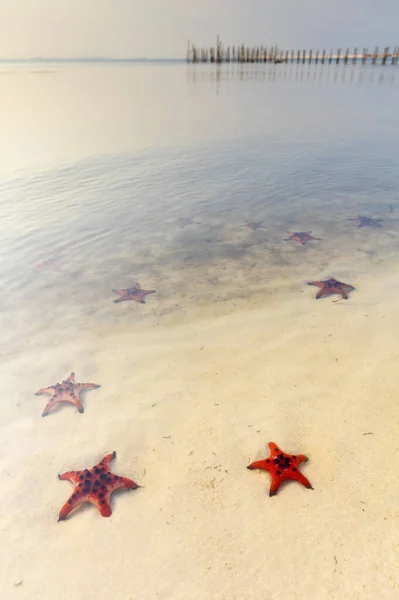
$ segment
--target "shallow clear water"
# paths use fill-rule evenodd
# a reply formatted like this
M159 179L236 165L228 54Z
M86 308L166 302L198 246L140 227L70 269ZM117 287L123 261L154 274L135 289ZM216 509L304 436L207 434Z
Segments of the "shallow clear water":
M118 336L152 336L159 327L176 328L193 326L193 337L200 336L194 323L262 310L278 311L282 305L289 305L289 317L280 316L282 327L295 325L301 336L309 330L305 316L315 310L315 288L306 287L306 281L334 276L357 287L344 309L358 314L377 309L381 298L369 296L374 284L396 269L399 243L399 169L397 104L399 77L396 67L256 65L214 67L175 65L3 67L0 73L0 138L1 163L0 212L2 227L0 260L2 353L6 397L13 397L19 412L9 419L2 454L8 470L6 442L16 444L11 455L19 456L19 438L13 429L26 402L33 416L28 428L39 456L48 451L48 445L40 447L40 425L33 418L40 415L41 401L28 396L41 387L62 379L69 369L79 371L86 341L92 346L87 370L77 378L102 377L99 367L109 340L108 353L119 357ZM157 293L147 297L146 305L131 303L114 304L113 288L129 288L136 282ZM356 228L348 218L364 215L383 219L383 228ZM320 240L302 246L286 239L288 231L310 231ZM143 598L179 598L183 592L177 584L161 595L155 583ZM247 364L244 377L257 379L263 367ZM137 368L125 374L124 388L136 385ZM159 427L156 421L136 418L135 428ZM45 509L57 513L57 503L47 489ZM353 353L351 373L360 368L365 357ZM23 592L31 599L41 586L39 580ZM100 450L92 445L84 454L96 460ZM323 588L318 590L317 599L337 597ZM272 431L256 442L261 453ZM68 448L56 448L68 467ZM264 227L253 231L244 222L262 222ZM336 592L340 598L358 598L345 593L345 585ZM248 598L265 598L254 586ZM230 349L220 337L220 357ZM196 590L198 598L223 598ZM54 412L54 420L67 414L67 409ZM186 371L181 377L182 385L191 379ZM351 342L363 348L363 338ZM160 348L153 349L155 365ZM240 348L247 353L245 336ZM193 219L185 226L178 219ZM94 429L96 414L89 415ZM369 295L362 300L362 286ZM394 357L399 348L390 345ZM178 498L171 501L178 511ZM122 591L112 598L125 598ZM51 368L45 369L51 353ZM372 340L378 329L371 329Z

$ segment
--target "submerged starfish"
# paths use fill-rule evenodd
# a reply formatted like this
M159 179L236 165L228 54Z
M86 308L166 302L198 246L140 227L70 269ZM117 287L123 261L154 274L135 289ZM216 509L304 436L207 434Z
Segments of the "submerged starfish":
M267 229L266 227L262 225L263 223L263 221L257 222L251 222L245 221L245 224L244 224L239 227L247 227L253 230L256 230L260 228Z
M145 303L145 296L156 292L156 290L143 290L138 282L132 288L124 289L113 289L112 291L120 295L120 297L113 302L117 303L129 300L133 300L140 303Z
M321 238L318 238L311 236L312 231L302 232L295 232L287 231L289 238L284 239L284 241L288 241L292 240L297 242L301 244L302 245L306 244L307 241L316 240L321 240Z
M292 455L282 452L275 443L271 442L268 445L270 449L270 454L269 458L251 463L247 468L251 470L256 469L264 470L269 472L272 479L269 493L269 497L277 494L280 486L285 480L294 480L300 483L309 489L313 489L309 481L299 470L300 463L305 462L309 459L303 455Z
M84 412L83 406L79 396L81 392L87 389L97 388L101 386L93 383L75 383L75 374L71 373L69 377L60 384L58 383L49 387L40 389L35 395L46 394L52 396L45 407L42 414L43 417L47 416L52 407L58 403L63 402L69 402L76 406L76 407L80 413Z
M196 224L202 224L199 222L197 222L192 219L193 218L187 217L181 217L176 220L176 224L177 224L182 228L183 228L189 225Z
M95 505L103 517L109 517L112 513L110 505L110 497L113 491L122 488L136 489L140 486L130 479L118 476L111 472L109 466L112 459L116 457L115 451L106 456L92 468L79 471L70 471L57 476L61 480L70 480L75 485L72 495L64 505L60 511L58 521L65 520L67 516L74 508L83 503L90 503Z
M381 223L384 219L376 219L371 217L363 216L357 216L359 217L352 218L348 218L349 221L353 221L356 222L358 227L361 227L368 226L376 228L377 227L382 227Z
M316 300L324 296L335 293L341 295L344 299L348 299L348 292L349 292L355 289L354 286L339 281L334 278L330 278L324 281L316 281L308 282L308 285L318 286L320 289L316 296Z

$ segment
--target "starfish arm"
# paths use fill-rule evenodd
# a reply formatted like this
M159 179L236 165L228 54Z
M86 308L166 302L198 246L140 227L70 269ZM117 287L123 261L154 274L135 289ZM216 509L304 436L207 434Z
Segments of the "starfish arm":
M268 468L269 463L264 459L262 460L256 461L247 466L247 468L251 470L258 469L269 471L269 466Z
M117 294L122 295L124 294L124 290L120 289L112 289L112 293L113 292Z
M51 396L53 395L55 390L53 386L50 387L44 388L43 388L36 392L35 395L37 396L42 394L46 394Z
M92 383L79 383L81 384L77 384L79 391L78 393L80 393L80 391L87 389L96 389L100 387L100 385Z
M322 297L327 295L331 292L330 291L323 289L319 289L321 290L317 293L315 298L318 299L322 298ZM339 291L338 293L340 293Z
M69 382L75 383L75 374L73 371L67 379L65 380Z
M53 407L57 404L66 401L61 398L52 398L46 405L42 413L42 417L43 417L47 416Z
M140 487L138 484L131 479L124 477L117 476L117 480L113 485L113 489L126 488L135 490L136 489Z
M68 471L58 475L58 479L63 480L68 480L76 484L79 480L79 476L81 472L77 471Z
M282 480L281 479L276 477L272 477L272 480L269 491L269 496L271 497L277 494L278 491L282 482Z
M70 402L76 407L79 413L83 413L84 411L83 405L81 401L78 396L75 395L71 397L69 401Z
M307 478L299 471L295 471L295 477L291 476L294 474L291 474L289 478L286 479L293 479L304 486L305 487L309 489L313 489L311 484Z
M112 513L112 510L110 504L110 494L106 494L108 496L100 499L96 497L90 499L89 501L94 505L95 505L103 517L110 517Z
M74 492L65 504L64 504L59 513L58 521L65 520L70 512L75 508L81 504L86 503L84 502L89 502L97 506L97 504L91 496L74 491Z
M109 469L111 461L116 457L116 453L114 450L113 452L108 454L101 459L95 466L98 467L102 467L108 469Z
M299 464L303 462L307 462L308 461L308 457L304 455L295 455L296 461Z
M143 293L144 294L146 295L156 293L156 290L144 290Z
M119 298L114 300L114 303L119 303L124 301L128 299L125 295L124 297L122 296Z
M310 281L312 282L307 282L307 285L312 285L317 286L321 288L324 286L324 282L320 281Z

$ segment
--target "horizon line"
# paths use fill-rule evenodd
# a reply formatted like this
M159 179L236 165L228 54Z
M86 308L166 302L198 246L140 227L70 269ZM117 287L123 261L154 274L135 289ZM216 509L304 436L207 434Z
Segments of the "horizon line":
M185 61L185 58L160 58L138 57L123 57L101 56L92 56L84 57L80 56L64 57L42 57L0 57L0 62L75 62L138 62L181 61Z

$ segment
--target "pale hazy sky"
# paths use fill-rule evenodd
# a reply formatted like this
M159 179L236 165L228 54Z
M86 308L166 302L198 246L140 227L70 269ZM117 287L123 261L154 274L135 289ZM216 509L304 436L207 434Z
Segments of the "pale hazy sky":
M201 46L213 43L218 32L225 44L236 43L278 45L283 48L345 47L399 44L399 0L97 0L0 0L0 58L48 56L70 57L86 56L149 57L184 57L188 37Z

